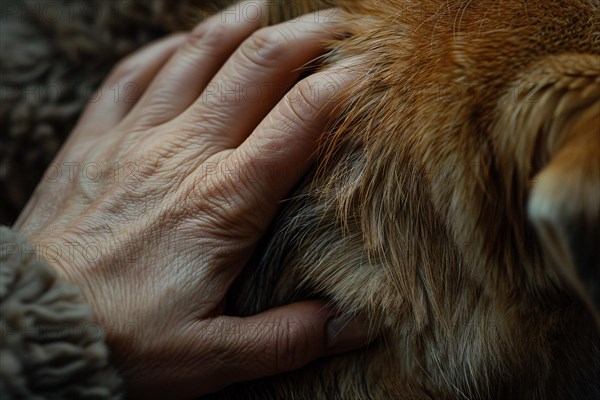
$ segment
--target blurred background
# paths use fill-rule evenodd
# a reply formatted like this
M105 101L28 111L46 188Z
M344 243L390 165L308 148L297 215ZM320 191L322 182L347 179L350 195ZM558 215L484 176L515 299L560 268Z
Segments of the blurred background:
M13 223L64 140L74 126L87 101L93 101L94 92L115 63L124 56L151 40L175 31L188 30L203 19L233 1L225 0L0 0L0 223L9 225ZM114 88L112 93L117 101L122 97L121 88Z

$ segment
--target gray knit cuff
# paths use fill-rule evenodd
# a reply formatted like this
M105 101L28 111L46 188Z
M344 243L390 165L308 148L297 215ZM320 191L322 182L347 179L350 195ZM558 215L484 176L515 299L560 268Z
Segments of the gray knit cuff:
M90 307L84 303L78 289L60 279L56 273L27 246L25 241L9 229L0 225L0 399L110 399L121 398L120 390L121 382L115 370L109 365L107 348L102 328L94 323Z

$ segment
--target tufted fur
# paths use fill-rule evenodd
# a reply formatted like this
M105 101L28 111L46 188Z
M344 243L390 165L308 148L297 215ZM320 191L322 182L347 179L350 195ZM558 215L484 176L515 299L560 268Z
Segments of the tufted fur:
M362 73L363 79L340 96L334 124L324 136L317 164L283 209L230 298L229 311L244 315L303 298L328 298L341 312L368 314L377 341L366 350L321 361L298 372L234 387L217 399L600 399L600 350L592 303L598 301L600 190L600 63L599 2L590 0L538 1L420 1L364 0L340 1L349 37L333 43L329 63L344 60Z

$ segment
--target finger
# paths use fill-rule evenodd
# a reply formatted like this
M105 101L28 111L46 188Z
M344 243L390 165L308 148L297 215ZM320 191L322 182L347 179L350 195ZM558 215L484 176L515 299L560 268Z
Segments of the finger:
M93 137L108 131L119 123L133 107L161 68L183 42L186 37L182 34L175 34L145 46L119 62L91 99L79 122L72 136L88 136Z
M231 371L229 376L234 376L240 381L256 379L300 368L312 361L325 356L353 350L367 345L374 335L369 330L368 321L362 316L351 318L343 316L336 317L321 301L305 301L272 309L252 317L240 318L222 317L226 319L221 328L225 333L221 339L224 355L228 362L226 368Z
M215 138L223 141L224 147L236 147L243 141L297 80L302 72L302 67L319 55L324 49L325 40L335 37L335 30L330 18L322 17L331 14L320 12L306 15L297 20L258 30L245 40L207 86L200 97L180 117L189 125L199 125L207 119L215 130Z
M272 309L257 315L245 318L221 316L208 321L195 322L181 331L177 337L170 341L168 354L163 354L159 361L165 361L168 357L171 362L170 368L150 368L130 377L126 381L135 392L128 393L136 398L163 398L172 393L172 388L177 388L178 398L194 398L207 393L217 391L230 384L269 376L299 368L321 357L354 350L366 345L376 337L365 316L336 316L320 301L305 301Z
M326 127L331 113L350 85L356 75L342 66L334 70L320 72L305 79L296 85L277 105L246 140L228 157L226 170L236 178L225 184L224 194L233 196L241 214L255 217L251 223L260 230L266 229L278 206L279 201L294 187L296 183L306 172L311 164L319 138ZM231 203L231 199L227 198L224 202Z
M187 37L185 42L159 73L133 111L131 118L136 120L142 117L141 124L146 125L157 125L173 119L195 101L219 69L245 38L261 26L262 17L266 11L264 2L253 0L237 4L216 14L197 26Z
M183 34L175 34L147 45L120 61L89 101L87 106L75 127L53 161L53 165L62 165L62 161L73 162L81 162L86 153L94 144L96 139L119 124L135 104L139 97L147 88L155 75L173 54L185 39ZM53 185L56 190L61 189L60 185Z

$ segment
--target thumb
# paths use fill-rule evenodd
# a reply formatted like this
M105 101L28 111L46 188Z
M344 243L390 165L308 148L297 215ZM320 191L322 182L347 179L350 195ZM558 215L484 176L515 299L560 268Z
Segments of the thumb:
M236 340L226 339L233 346L229 347L233 381L252 380L292 370L297 369L320 357L352 350L366 345L370 340L367 320L361 316L355 317L337 316L321 301L304 301L272 309L254 316L243 318L229 318L229 323L237 325L237 329L232 329L231 332L243 333Z

